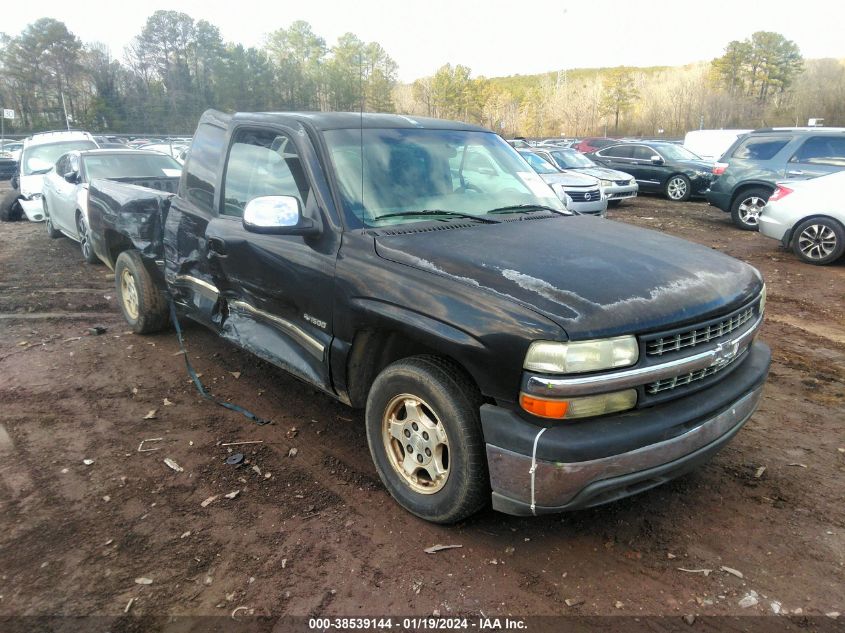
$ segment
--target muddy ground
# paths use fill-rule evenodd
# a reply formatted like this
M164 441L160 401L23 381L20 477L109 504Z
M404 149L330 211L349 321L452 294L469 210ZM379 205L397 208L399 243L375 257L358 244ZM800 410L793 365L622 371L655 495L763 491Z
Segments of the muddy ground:
M488 510L455 527L427 525L399 508L381 486L368 454L361 412L346 408L196 326L186 328L187 347L194 366L214 392L275 421L262 427L201 399L188 380L173 331L144 337L129 334L116 306L113 277L105 266L83 265L75 243L47 238L43 224L0 223L0 615L77 614L122 615L129 602L132 615L228 615L232 612L277 615L529 615L700 615L772 614L773 608L812 616L845 610L845 261L823 269L802 264L774 242L733 228L727 215L701 202L676 204L646 195L610 213L613 219L671 233L715 248L758 266L768 281L769 298L763 336L773 349L774 362L760 408L741 434L707 466L666 486L599 509L542 518L513 518ZM247 464L236 468L223 462L233 452L245 453ZM759 595L759 604L743 609L738 603L751 589ZM422 550L437 543L463 546L431 555ZM88 327L105 326L103 335L89 335ZM173 459L184 471L169 469L163 458Z

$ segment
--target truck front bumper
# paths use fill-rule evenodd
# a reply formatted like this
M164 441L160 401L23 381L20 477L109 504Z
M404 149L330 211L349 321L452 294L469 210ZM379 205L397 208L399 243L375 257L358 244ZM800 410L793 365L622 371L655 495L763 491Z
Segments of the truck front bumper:
M571 422L560 422L544 427L528 421L512 410L485 404L481 410L494 508L507 514L532 515L579 509L603 504L647 490L688 472L709 459L733 437L756 410L770 363L771 353L765 344L756 342L740 365L729 377L704 390L659 405L610 416Z

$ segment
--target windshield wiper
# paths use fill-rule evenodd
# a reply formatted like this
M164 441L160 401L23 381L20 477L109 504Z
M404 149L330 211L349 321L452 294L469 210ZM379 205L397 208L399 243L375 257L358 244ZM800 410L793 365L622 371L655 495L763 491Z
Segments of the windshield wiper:
M424 210L408 211L385 214L373 217L372 220L375 221L388 218L399 217L422 216L444 216L457 217L475 220L484 223L498 223L497 221L474 215L443 210L429 209Z
M540 211L548 211L563 215L568 215L570 212L542 205L530 204L520 204L516 205L510 205L496 208L487 212L488 214L509 213L528 213Z

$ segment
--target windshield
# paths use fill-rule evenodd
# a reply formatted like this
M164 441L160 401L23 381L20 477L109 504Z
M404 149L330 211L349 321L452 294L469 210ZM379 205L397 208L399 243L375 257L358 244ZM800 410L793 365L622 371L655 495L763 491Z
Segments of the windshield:
M449 213L481 217L498 208L542 206L565 212L565 208L554 193L520 158L516 151L495 134L486 132L424 129L344 129L326 131L324 135L337 176L338 184L350 222L365 226L380 226L428 220L437 214L419 215L421 211L441 211L446 218Z
M83 157L85 174L88 181L98 178L114 179L125 178L151 178L174 177L180 176L182 167L179 163L169 156L163 154L155 155L124 153L114 154L94 154Z
M682 146L673 144L666 144L654 147L661 153L664 158L671 160L702 160L701 157L691 152Z
M84 150L97 148L97 146L94 142L86 140L77 140L31 146L27 148L25 152L25 156L22 161L23 171L23 175L31 175L41 173L45 173L53 167L59 157L68 152L75 150Z
M552 156L560 168L566 169L585 168L596 167L597 165L586 156L575 150L556 150L550 152Z
M537 154L529 151L519 151L522 156L538 174L550 174L559 173L560 170Z

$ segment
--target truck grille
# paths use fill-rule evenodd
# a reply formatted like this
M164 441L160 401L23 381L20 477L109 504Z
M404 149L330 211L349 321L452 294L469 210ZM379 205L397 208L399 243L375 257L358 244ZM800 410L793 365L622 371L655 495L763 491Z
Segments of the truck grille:
M684 386L711 376L732 365L739 358L744 356L744 354L737 354L730 362L719 365L713 365L709 367L686 374L660 380L650 383L645 386L646 392L651 395Z
M667 353L678 351L685 348L690 348L716 340L735 331L753 319L755 315L755 303L719 321L674 334L661 336L657 338L646 341L646 355L651 356L661 356Z
M580 190L565 189L566 193L569 195L573 202L578 202L597 201L601 200L601 195L599 189L594 189L586 191Z

